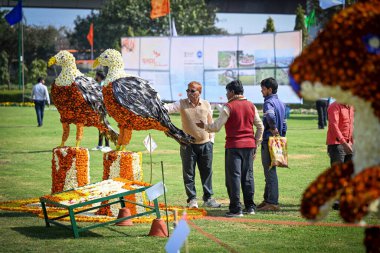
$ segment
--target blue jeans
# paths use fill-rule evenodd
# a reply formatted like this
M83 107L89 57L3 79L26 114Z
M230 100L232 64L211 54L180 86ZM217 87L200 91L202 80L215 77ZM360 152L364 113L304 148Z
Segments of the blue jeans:
M38 126L42 126L43 122L44 113L45 101L43 100L34 100L36 114L37 116Z
M213 142L208 142L204 144L193 144L186 146L181 146L180 153L182 161L183 177L186 193L188 198L187 203L191 200L196 198L195 175L196 174L195 167L197 163L200 174L203 190L203 200L206 201L213 195L212 184L212 171L213 149Z
M241 211L240 194L240 184L242 189L245 208L255 208L254 200L254 188L253 165L253 155L256 149L250 148L225 148L225 170L226 186L229 198L230 199L229 210L232 213L237 213Z
M268 143L263 141L262 144L261 149L262 163L264 170L265 180L264 201L271 204L278 205L279 194L278 183L278 179L276 170L276 166L270 167L271 161L269 150Z

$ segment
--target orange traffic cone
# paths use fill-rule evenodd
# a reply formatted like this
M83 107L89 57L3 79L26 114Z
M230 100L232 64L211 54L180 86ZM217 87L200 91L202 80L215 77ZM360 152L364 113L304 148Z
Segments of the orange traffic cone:
M126 217L131 216L131 214L130 210L126 207L119 209L119 213L117 219ZM128 220L124 220L117 223L114 225L121 226L132 226L133 224L132 220L130 219L126 219Z
M154 219L152 223L152 225L150 231L148 235L151 236L164 237L168 237L168 232L167 227L163 219Z

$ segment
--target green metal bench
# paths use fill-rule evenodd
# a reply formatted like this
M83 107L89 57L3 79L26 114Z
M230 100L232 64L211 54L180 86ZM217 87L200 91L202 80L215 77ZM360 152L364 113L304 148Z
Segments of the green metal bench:
M159 208L157 199L153 199L154 206L148 206L138 203L123 199L124 197L129 195L138 193L143 192L151 186L149 186L123 192L87 201L80 203L69 205L63 204L59 202L52 201L51 199L45 197L41 197L40 200L44 216L46 227L50 227L50 224L52 224L66 228L73 231L74 238L79 238L79 233L93 228L105 226L110 224L117 223L121 221L155 213L158 219L160 218ZM145 212L109 221L102 223L79 228L75 219L75 215L103 207L108 206L115 204L120 204L121 208L125 207L125 202L131 203L140 206L144 207L150 210ZM48 213L46 208L46 204L57 207L66 208L69 213L58 217L50 218L48 217ZM66 225L58 221L60 218L70 217L71 225ZM100 203L105 202L112 199L118 199L118 200L110 202L96 206L83 209L85 207L96 203ZM79 208L82 208L76 211L74 210ZM74 191L74 189L66 192ZM54 196L55 194L50 195Z

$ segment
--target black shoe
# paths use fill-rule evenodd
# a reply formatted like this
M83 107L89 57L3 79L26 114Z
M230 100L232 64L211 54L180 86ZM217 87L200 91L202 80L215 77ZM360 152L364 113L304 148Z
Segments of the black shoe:
M243 217L243 213L241 211L236 213L228 212L224 215L227 217Z

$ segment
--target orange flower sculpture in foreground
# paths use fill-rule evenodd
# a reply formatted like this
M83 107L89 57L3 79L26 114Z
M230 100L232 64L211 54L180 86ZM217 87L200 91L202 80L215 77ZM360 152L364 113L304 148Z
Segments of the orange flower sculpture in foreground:
M83 135L83 126L96 126L101 132L105 132L107 136L114 142L116 143L119 134L113 130L106 118L107 113L104 104L100 85L96 83L96 81L91 78L85 77L77 68L75 64L75 59L73 55L67 51L60 51L59 53L50 59L48 65L51 66L55 64L62 66L62 70L60 74L52 85L52 99L60 114L60 118L63 129L62 141L60 146L63 147L69 135L69 124L74 124L77 126L76 145L78 148Z
M353 105L355 109L353 172L349 177L351 164L338 165L331 168L332 173L328 172L318 177L306 191L303 198L301 212L307 219L318 219L325 208L326 202L340 195L341 215L346 222L358 222L370 211L379 212L380 188L380 144L379 140L380 132L380 0L371 0L367 1L361 1L337 13L312 43L294 61L290 68L290 76L292 87L298 94L310 99L332 96L340 103ZM364 240L368 251L374 244L373 238L377 238L377 246L380 239L379 229L374 229L365 234L371 237ZM338 174L339 167L343 171ZM316 198L310 196L316 193Z
M52 193L62 192L72 188L79 187L89 184L90 180L89 169L89 154L87 149L83 148L78 148L65 147L61 148L53 148L52 169Z
M167 136L171 137L181 144L187 145L193 142L193 138L174 126L171 121L167 111L164 107L162 102L159 97L158 93L152 88L149 82L141 78L134 76L129 76L125 73L123 60L120 53L113 49L107 49L94 61L94 67L100 64L109 68L103 89L104 102L106 106L108 113L118 122L120 135L117 144L117 150L125 150L125 146L129 143L132 134L132 130L142 130L155 129L160 131L164 131Z

